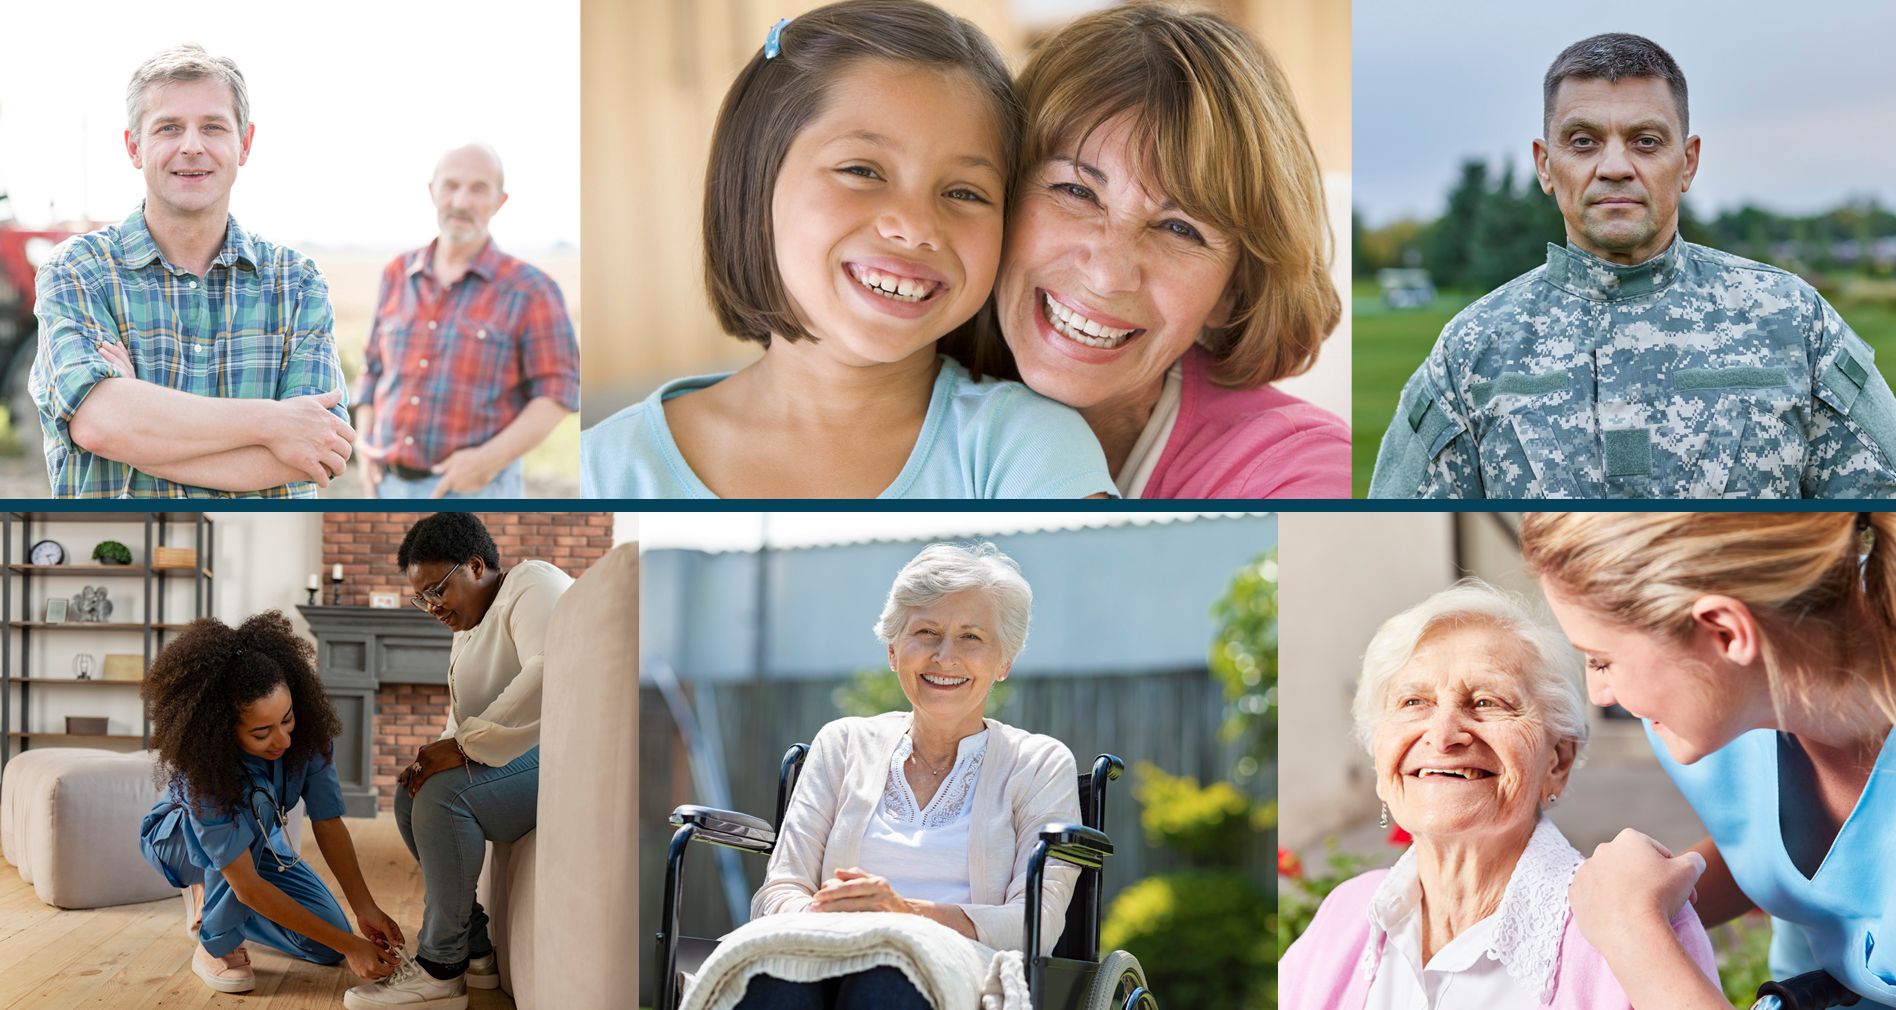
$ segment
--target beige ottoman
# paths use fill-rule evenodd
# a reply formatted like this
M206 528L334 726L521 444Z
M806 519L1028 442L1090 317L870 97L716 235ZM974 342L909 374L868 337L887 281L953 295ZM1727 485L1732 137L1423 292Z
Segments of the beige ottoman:
M172 896L178 893L141 856L138 831L143 817L161 794L154 778L154 755L148 751L128 753L78 748L47 748L27 751L9 759L0 782L0 849L44 902L61 908L78 909L144 902Z

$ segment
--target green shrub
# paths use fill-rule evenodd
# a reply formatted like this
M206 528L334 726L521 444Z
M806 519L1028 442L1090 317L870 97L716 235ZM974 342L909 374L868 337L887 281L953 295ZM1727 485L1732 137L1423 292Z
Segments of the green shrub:
M130 564L132 557L130 550L123 543L113 540L107 540L96 545L91 555L93 559L106 563L121 564Z
M1758 987L1771 977L1767 961L1773 930L1769 918L1760 913L1753 913L1715 928L1710 934L1724 994L1734 1007L1747 1008L1753 1005Z
M1148 877L1124 889L1112 903L1101 929L1103 949L1128 949L1142 962L1150 985L1168 1008L1233 1008L1262 1006L1270 966L1268 920L1270 901L1263 885L1234 871L1193 870Z
M1147 761L1136 765L1133 793L1142 808L1141 823L1149 844L1156 848L1169 847L1200 862L1223 866L1237 864L1251 829L1251 803L1228 782L1218 781L1202 787L1192 778L1171 775Z

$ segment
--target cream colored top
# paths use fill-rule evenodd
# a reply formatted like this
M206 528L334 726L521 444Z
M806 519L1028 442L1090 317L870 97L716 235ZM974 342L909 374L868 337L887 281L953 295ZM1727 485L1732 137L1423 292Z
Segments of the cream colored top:
M442 738L455 737L469 759L488 766L505 766L539 743L542 687L546 633L554 605L574 580L555 565L530 559L507 570L499 592L478 626L454 634L450 654L450 714Z
M972 804L966 859L971 902L957 905L975 925L978 942L999 950L1023 948L1028 861L1042 827L1049 822L1079 823L1078 779L1074 757L1062 742L987 719L988 738ZM789 805L763 883L751 902L752 917L809 910L814 892L836 869L860 865L861 846L872 816L885 793L892 755L908 732L912 713L902 712L867 718L850 717L830 722L816 736ZM1064 915L1080 869L1049 858L1043 895L1042 953L1050 953L1064 925ZM863 870L887 876L875 866L862 865Z

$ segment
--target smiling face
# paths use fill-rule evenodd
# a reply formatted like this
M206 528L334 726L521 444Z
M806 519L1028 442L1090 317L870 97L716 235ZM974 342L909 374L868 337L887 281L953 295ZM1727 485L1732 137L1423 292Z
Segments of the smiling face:
M1000 136L988 111L990 101L962 74L864 59L845 71L830 87L823 112L798 133L787 150L773 190L772 223L776 264L797 318L833 354L854 365L898 362L933 349L934 342L977 312L991 290L1000 250L1005 192Z
M1690 765L1748 730L1776 722L1768 685L1762 676L1744 676L1719 656L1720 648L1711 630L1696 624L1688 637L1677 641L1612 622L1560 594L1545 578L1541 585L1553 615L1576 649L1585 654L1588 694L1594 705L1620 705L1637 717L1648 720L1674 760Z
M1229 291L1238 252L1230 237L1176 208L1142 169L1147 160L1131 147L1132 120L1123 114L1095 129L1076 153L1077 136L1054 148L1062 152L1032 167L1011 213L997 296L999 322L1025 382L1037 392L1079 409L1155 397L1165 373L1210 326L1223 325L1231 311Z
M1554 195L1565 222L1568 239L1583 250L1612 262L1632 265L1654 257L1669 244L1677 230L1679 201L1691 184L1698 164L1699 138L1686 136L1674 96L1666 82L1653 77L1624 77L1617 80L1570 78L1561 82L1547 127L1549 136L1534 143L1537 172L1544 192Z
M288 751L295 726L292 695L287 684L279 684L272 692L246 705L239 706L234 730L240 747L244 753L266 760L276 760Z
M412 563L405 573L412 593L421 594L433 591L439 594L440 602L427 610L431 615L455 632L470 630L479 624L492 601L482 584L484 576L491 571L479 557L471 557L457 568L454 563L434 561Z
M1528 831L1544 798L1564 791L1574 754L1573 742L1554 743L1532 702L1520 670L1526 654L1522 646L1487 623L1473 623L1435 628L1424 636L1408 662L1391 677L1372 739L1379 793L1399 824L1420 839Z
M926 721L960 737L978 731L991 685L1007 677L1012 662L1004 662L997 632L997 610L993 598L982 590L966 590L946 595L929 604L911 609L900 632L888 646L889 660L914 711L918 722Z
M144 115L137 134L126 130L125 143L133 165L141 170L146 182L148 212L177 218L207 217L219 220L227 213L229 194L240 166L246 163L255 125L238 126L231 88L219 80L203 79L151 86L144 95Z
M441 236L458 245L477 246L487 241L489 221L508 198L502 187L502 166L489 150L476 146L468 146L454 150L443 156L429 185L429 192L436 207Z

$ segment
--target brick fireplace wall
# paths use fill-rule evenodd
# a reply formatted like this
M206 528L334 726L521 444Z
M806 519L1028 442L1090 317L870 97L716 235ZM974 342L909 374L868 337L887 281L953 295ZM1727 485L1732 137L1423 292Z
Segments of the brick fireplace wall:
M372 592L393 592L405 597L410 589L393 559L404 535L419 514L362 512L324 514L322 577L325 603L329 597L328 573L338 561L344 566L343 606L368 606ZM613 546L613 516L609 513L480 513L501 554L503 568L523 559L547 560L577 578ZM448 697L446 685L385 684L377 692L373 779L378 791L380 810L392 811L397 776L421 745L437 739L445 726Z

